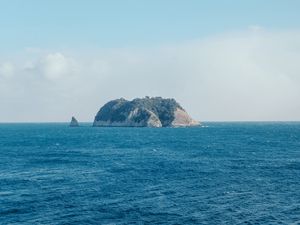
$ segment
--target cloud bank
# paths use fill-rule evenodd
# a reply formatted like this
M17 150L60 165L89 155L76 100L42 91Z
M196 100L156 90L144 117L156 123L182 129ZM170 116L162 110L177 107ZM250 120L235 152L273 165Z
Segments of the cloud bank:
M29 48L12 58L0 60L0 122L15 121L32 122L47 121L68 121L73 114L81 121L91 121L101 105L112 99L121 97L130 98L148 96L175 97L193 117L201 121L222 120L245 120L249 121L270 120L300 120L300 31L269 31L257 26L253 26L244 31L230 33L187 42L146 48L102 49L90 51L48 51Z

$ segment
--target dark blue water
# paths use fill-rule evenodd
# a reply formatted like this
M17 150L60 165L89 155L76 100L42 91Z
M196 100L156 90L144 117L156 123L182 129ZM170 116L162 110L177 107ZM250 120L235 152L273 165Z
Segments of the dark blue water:
M300 123L206 123L207 127L173 129L169 128L154 129L148 128L93 128L88 126L76 128L70 128L65 124L0 124L0 224L294 224L300 224Z

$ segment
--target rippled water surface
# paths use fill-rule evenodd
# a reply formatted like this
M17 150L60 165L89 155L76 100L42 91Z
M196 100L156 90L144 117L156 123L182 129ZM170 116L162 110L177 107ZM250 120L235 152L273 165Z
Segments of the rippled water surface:
M88 124L78 128L70 128L65 124L0 124L0 224L300 224L300 123L205 123L206 127L188 128L163 128L159 129L143 128L93 128Z

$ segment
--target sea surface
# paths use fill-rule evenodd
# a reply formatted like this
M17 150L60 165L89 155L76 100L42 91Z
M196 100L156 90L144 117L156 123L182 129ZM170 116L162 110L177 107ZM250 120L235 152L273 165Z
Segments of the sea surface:
M66 124L0 124L0 224L216 224L300 224L300 123L270 123L212 123L204 123L204 127L184 128L94 128L89 123L77 128L71 128Z

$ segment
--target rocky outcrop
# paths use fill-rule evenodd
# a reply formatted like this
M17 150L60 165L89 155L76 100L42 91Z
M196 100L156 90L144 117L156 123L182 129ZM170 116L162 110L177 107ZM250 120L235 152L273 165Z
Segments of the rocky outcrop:
M172 121L172 125L173 127L188 126L196 126L200 124L199 122L194 120L189 116L185 110L178 108L177 108L174 113L174 120Z
M193 120L181 106L173 99L164 99L160 97L151 98L148 97L144 98L138 98L131 101L126 100L122 98L111 101L105 104L99 111L95 117L94 121L93 126L105 126L148 127L172 127L191 126L195 126L201 124L197 121Z
M75 117L72 117L71 121L69 126L72 127L78 127L79 125L79 124Z

